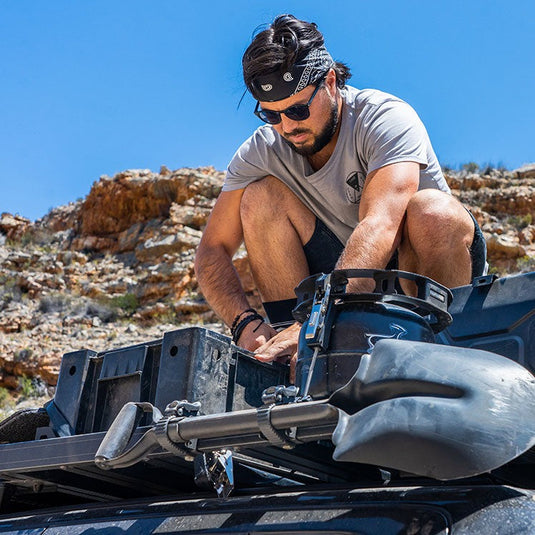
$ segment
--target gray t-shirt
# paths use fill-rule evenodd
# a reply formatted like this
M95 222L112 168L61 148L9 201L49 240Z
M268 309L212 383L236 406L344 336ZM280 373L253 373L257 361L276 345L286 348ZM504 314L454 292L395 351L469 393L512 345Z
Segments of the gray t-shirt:
M358 223L358 212L361 194L367 175L373 171L388 164L407 161L420 163L420 180L419 189L432 188L450 192L424 126L414 110L405 102L391 95L372 89L359 90L347 85L341 92L343 103L339 136L333 153L326 164L318 171L314 171L306 158L293 151L270 125L260 126L250 138L241 145L228 166L223 192L245 188L249 184L268 175L273 175L285 183L304 203L311 211L327 225L344 244Z

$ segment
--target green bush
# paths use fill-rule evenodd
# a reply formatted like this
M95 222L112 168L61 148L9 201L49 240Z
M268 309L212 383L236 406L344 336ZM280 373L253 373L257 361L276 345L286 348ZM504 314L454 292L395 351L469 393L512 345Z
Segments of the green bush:
M535 258L525 255L517 260L517 268L519 272L524 272L524 273L528 272L535 271Z
M13 411L14 406L14 402L8 390L4 387L0 387L0 421L1 421L8 417Z
M120 309L129 316L133 315L138 309L140 305L138 299L133 293L128 293L123 295L113 297L110 301L110 306Z
M462 170L466 171L470 173L477 173L479 170L480 169L478 164L475 162L469 162L462 165Z
M0 387L0 408L2 408L10 398L9 393L7 389L3 387Z
M532 224L533 220L531 213L523 215L513 215L508 218L508 223L513 226L517 228L522 229Z
M17 279L13 277L4 276L0 278L0 311L2 308L2 304L6 305L13 301L14 302L20 302L22 298L22 291L20 287Z
M19 377L19 388L22 398L27 399L31 398L38 397L38 393L36 388L32 379L26 376Z

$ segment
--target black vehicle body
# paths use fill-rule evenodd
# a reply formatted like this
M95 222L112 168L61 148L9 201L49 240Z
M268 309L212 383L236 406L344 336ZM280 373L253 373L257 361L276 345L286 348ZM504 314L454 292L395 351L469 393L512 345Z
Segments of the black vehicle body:
M454 320L446 329L440 309L407 302L410 313L434 313L430 335L418 318L408 318L414 323L415 341L397 340L386 321L381 341L356 350L350 362L347 337L361 335L346 325L354 299L341 299L333 282L333 298L304 288L305 316L311 329L308 338L300 342L301 391L310 388L313 398L299 398L295 390L274 385L288 385L287 367L260 363L219 334L198 327L168 333L160 340L98 354L87 349L64 355L55 398L43 409L23 411L0 423L0 533L50 534L101 533L353 533L410 534L465 533L535 533L535 429L533 375L535 368L535 272L501 279L479 278L472 285L454 289L449 312ZM373 297L382 314L404 300L395 296L389 275L380 275L383 297ZM321 330L311 322L318 294L336 306L331 325L325 313ZM432 404L439 408L419 427L400 425L400 413L425 415ZM447 421L445 436L436 442L428 435L443 432L432 425L437 418ZM315 347L319 364L308 385L305 379ZM374 409L387 406L397 417L388 422ZM424 285L419 295L430 294L444 301L437 287ZM474 437L473 448L465 443L456 450L456 435ZM385 366L365 365L367 351ZM477 401L490 402L495 415L483 411ZM522 387L517 396L512 375L518 373ZM401 325L408 313L394 310ZM393 378L391 389L385 393L382 383ZM329 343L324 329L332 330L339 324ZM398 363L398 351L411 353ZM448 365L453 367L449 393ZM500 387L503 397L489 391ZM346 414L347 426L341 426L342 414ZM429 347L435 354L420 354ZM325 374L338 378L328 383Z
M381 534L385 535L412 534L532 534L535 528L535 505L532 491L516 489L511 487L468 482L463 485L442 487L423 482L417 486L384 488L361 488L349 485L335 487L323 484L321 489L309 486L280 492L255 490L223 500L201 494L190 496L141 500L67 507L14 515L0 519L0 532L8 534L55 535L96 534L170 534L174 533L225 534L235 533L250 534L263 533L278 534Z

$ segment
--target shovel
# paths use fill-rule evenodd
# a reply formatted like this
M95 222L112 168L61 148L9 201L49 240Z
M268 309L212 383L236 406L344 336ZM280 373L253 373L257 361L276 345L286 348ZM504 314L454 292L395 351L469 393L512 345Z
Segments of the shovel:
M331 438L335 446L333 458L338 461L365 463L404 471L441 480L464 478L483 473L504 465L535 445L535 379L529 371L511 360L486 351L395 339L379 340L370 354L363 355L357 371L349 382L325 400L284 404L214 415L163 418L159 411L147 403L128 403L121 411L105 436L94 459L101 468L121 468L137 463L159 446L185 458L192 455L182 445L193 440L198 451L214 451L222 447L280 445L291 440L286 431L293 428L298 443ZM152 412L155 423L134 446L125 451L134 430L140 410Z

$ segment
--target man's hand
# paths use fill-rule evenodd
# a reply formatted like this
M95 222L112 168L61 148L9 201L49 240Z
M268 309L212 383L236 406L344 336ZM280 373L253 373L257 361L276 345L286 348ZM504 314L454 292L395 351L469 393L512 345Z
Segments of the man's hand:
M272 338L277 335L277 331L268 324L259 320L253 320L246 326L237 342L238 346L250 351L254 351L263 346Z
M264 344L256 349L255 356L258 360L266 362L277 361L290 362L290 381L295 382L295 370L297 358L298 341L301 324L296 322L291 326L272 337Z

